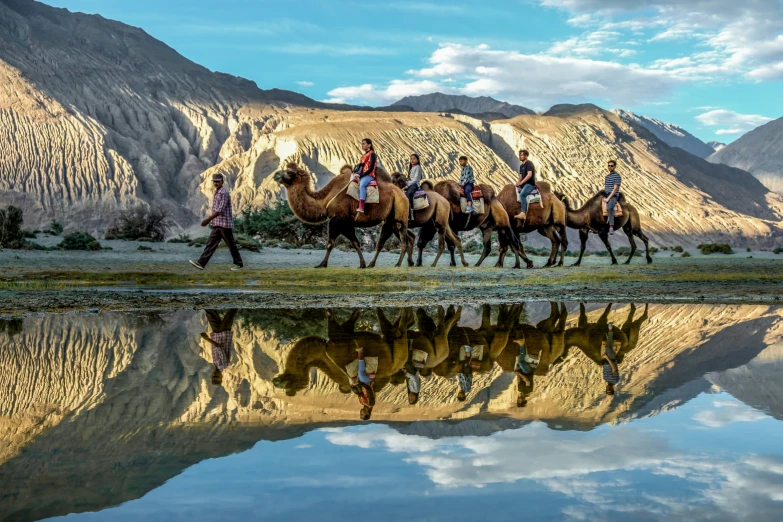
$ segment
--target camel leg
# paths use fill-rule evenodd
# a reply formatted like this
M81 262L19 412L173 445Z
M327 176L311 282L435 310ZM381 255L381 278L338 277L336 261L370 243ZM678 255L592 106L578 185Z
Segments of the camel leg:
M614 304L610 303L609 303L602 314L599 318L597 322L598 326L604 326L608 325L608 318Z
M408 261L408 267L414 267L413 254L416 237L414 233L409 230L408 233L408 247L407 251Z
M550 240L551 248L549 257L544 267L550 267L554 265L559 247L560 244L559 239L555 233L553 227L549 225L538 229L539 234L549 239Z
M526 268L529 269L533 268L534 264L526 255L525 253L523 244L515 237L515 233L510 229L501 231L509 236L508 240L511 245L513 245L515 241L516 238L518 246L516 254L526 263Z
M635 241L633 237L633 232L630 226L627 225L623 227L623 230L626 234L628 238L630 246L630 254L628 258L624 263L629 265L637 249Z
M369 268L373 268L386 242L394 233L394 223L389 220L384 223L381 229L378 241L376 247L375 255L368 266ZM403 248L406 245L401 245L401 250L400 263L404 255Z
M482 229L482 234L483 250L481 255L475 266L480 266L485 259L490 255L491 251L491 243L492 229L488 227Z
M335 245L336 240L341 234L341 228L339 225L339 218L331 218L327 224L327 242L325 256L319 265L314 268L325 268L328 266L328 262L331 252ZM360 251L361 268L364 268L364 262Z
M503 235L498 234L499 248L499 255L495 267L503 268L505 258L508 252L509 248ZM517 264L518 262L518 256L517 258ZM519 268L518 266L515 268Z
M556 226L557 234L560 240L561 253L559 262L557 266L562 267L564 264L564 258L566 254L568 246L567 229L565 225L561 224Z
M467 267L469 264L465 259L461 241L460 237L455 233L451 229L448 225L446 225L445 232L445 236L455 245L458 252L460 256L463 267Z
M421 267L423 263L423 250L435 236L436 231L432 223L428 223L419 229L417 242L418 252L418 257L415 266Z
M602 230L598 235L605 245L611 257L612 265L617 265L618 263L608 239L608 230Z
M397 262L395 266L400 267L402 263L408 249L408 243L409 235L407 229L405 225L403 233L399 233L400 237L400 255ZM398 224L394 223L391 226L392 230L398 231Z
M448 238L446 238L446 244L449 250L450 258L450 265L448 266L456 267L455 250L455 245L453 241L452 241Z
M436 257L431 266L435 267L445 248L445 232L442 228L437 230L438 236L438 245Z
M341 231L342 235L349 240L356 251L359 257L360 261L360 268L365 268L366 264L361 247L361 244L356 234L355 228L351 222L345 219L342 223Z
M578 260L571 266L580 266L586 247L588 236L588 232L582 229L579 230L580 244L580 254Z
M581 329L587 328L588 324L588 318L587 318L585 305L582 303L580 303L580 313L578 321L578 328Z
M637 236L645 245L645 254L647 263L650 264L654 261L653 260L649 252L649 241L647 237L640 228L636 228L638 229L633 230L633 234Z

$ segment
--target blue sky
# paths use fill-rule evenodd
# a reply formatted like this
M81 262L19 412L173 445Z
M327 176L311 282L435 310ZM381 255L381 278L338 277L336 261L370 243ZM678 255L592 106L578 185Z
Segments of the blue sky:
M389 104L403 96L438 91L472 95L487 95L543 111L555 103L593 102L607 109L618 107L680 125L702 139L729 142L755 127L783 114L783 0L646 0L504 0L489 2L386 1L382 2L229 0L156 0L49 0L51 5L99 15L140 27L194 61L209 68L254 80L259 87L297 90L316 99L375 105Z

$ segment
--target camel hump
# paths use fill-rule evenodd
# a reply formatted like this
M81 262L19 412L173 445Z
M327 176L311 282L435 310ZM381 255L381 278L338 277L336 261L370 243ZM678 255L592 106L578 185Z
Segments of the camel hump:
M387 182L393 182L392 177L380 164L377 163L375 173L376 179Z
M551 186L549 182L543 181L538 181L536 184L537 189L538 187L539 192L551 192Z

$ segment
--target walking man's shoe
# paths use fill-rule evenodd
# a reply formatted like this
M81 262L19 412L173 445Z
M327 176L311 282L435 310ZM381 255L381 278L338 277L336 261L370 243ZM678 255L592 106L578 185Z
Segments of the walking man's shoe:
M194 267L200 270L204 270L204 267L196 261L190 260L189 259L189 263Z
M229 270L234 271L239 271L243 269L243 265L235 265Z

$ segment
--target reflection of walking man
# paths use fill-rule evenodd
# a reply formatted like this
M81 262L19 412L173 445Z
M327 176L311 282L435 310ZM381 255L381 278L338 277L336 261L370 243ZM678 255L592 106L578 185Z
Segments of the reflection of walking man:
M233 231L234 226L231 200L228 190L223 187L224 179L223 174L217 173L212 176L213 185L216 190L212 207L212 214L202 222L201 227L211 224L212 230L207 242L203 253L198 261L189 261L197 269L203 270L218 247L222 238L229 249L235 266L230 269L234 271L243 269L243 262L234 240Z
M201 333L201 338L211 344L213 361L215 369L212 375L212 383L216 385L222 384L222 371L226 369L230 361L233 350L233 336L232 327L238 309L231 309L226 312L222 320L217 310L205 310L208 322L212 333L208 335L205 331Z

